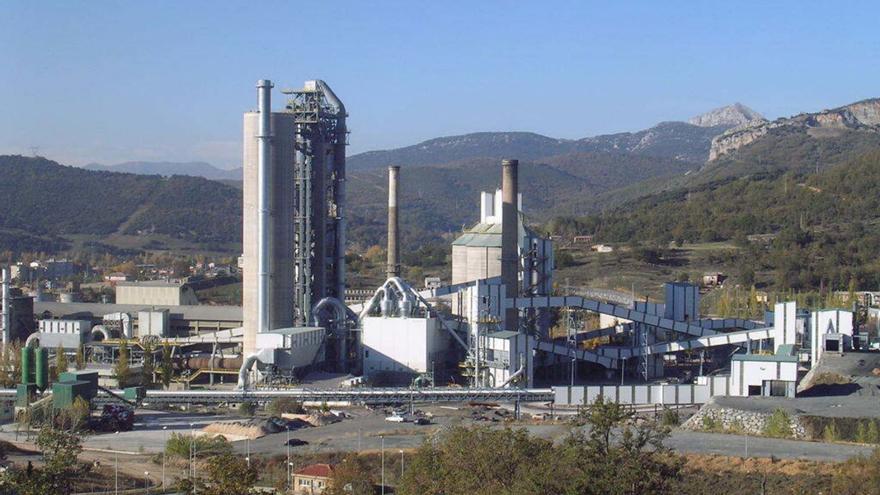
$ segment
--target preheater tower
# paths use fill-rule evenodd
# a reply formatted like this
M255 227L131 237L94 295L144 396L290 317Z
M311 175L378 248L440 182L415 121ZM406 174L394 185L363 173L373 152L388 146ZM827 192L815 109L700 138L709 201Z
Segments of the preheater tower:
M315 305L326 297L344 301L345 281L345 180L346 112L342 103L322 80L306 81L302 90L284 90L290 97L284 110L277 112L268 111L269 137L261 129L261 112L244 113L243 292L244 354L248 355L256 351L256 333L278 329L316 324ZM272 87L270 81L259 81L258 88L261 96ZM267 161L261 180L261 141L269 145L262 155ZM261 215L261 205L267 205L269 215ZM265 326L259 323L265 310ZM268 105L268 99L260 98L260 103Z

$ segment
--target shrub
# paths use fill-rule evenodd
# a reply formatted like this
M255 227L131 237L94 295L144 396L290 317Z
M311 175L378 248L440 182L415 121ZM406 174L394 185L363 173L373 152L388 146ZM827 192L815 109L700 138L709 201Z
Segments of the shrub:
M178 433L172 433L169 439L166 443L165 450L166 455L187 458L190 456L191 450L194 446L197 457L205 457L230 453L232 452L232 445L222 436L208 437L210 436L192 436L188 434Z
M663 426L674 427L680 425L680 417L678 411L668 407L664 407L661 418L661 423Z
M791 421L789 415L782 409L776 409L766 422L763 431L764 435L776 438L790 438L793 434L791 426Z
M239 413L246 416L253 416L256 412L257 408L257 404L253 402L246 402L241 403L238 408Z
M840 441L840 435L837 428L833 422L830 422L825 428L822 435L823 439L828 442Z
M709 431L713 431L718 430L719 426L715 419L705 414L702 419L702 426L703 430Z
M272 400L266 408L269 413L273 415L279 416L286 413L299 414L306 413L301 403L292 398L280 397Z

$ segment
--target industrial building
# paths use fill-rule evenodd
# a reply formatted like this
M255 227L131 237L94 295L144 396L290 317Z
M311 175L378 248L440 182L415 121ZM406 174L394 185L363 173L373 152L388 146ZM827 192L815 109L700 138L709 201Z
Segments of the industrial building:
M166 306L197 305L198 300L192 287L183 282L175 281L151 280L153 281L127 281L116 283L116 304L124 304Z
M420 291L401 276L399 219L407 213L399 194L401 167L388 167L388 217L386 281L370 293L347 298L346 284L346 107L324 81L307 81L301 89L282 91L288 97L281 107L272 110L272 82L263 79L257 83L257 110L243 114L243 307L198 305L191 287L180 282L119 282L116 304L35 301L12 290L6 273L3 286L3 336L47 348L88 346L103 366L112 363L119 342L131 340L139 353L147 342L169 344L190 382L202 376L212 384L215 376L234 375L240 388L249 390L272 387L316 369L360 376L367 383L416 387L457 383L479 390L531 389L538 383L574 385L576 381L652 383L665 377L668 367L686 354L700 359L699 394L794 396L798 378L827 352L847 352L859 346L851 312L840 310L798 311L794 303L781 303L761 321L707 318L700 314L700 287L686 283L666 283L664 302L620 301L564 293L553 287L554 242L529 227L518 182L518 161L501 161L501 188L479 195L479 217L451 243L452 281L446 286L431 278ZM600 328L585 330L571 323L581 313L599 314ZM566 336L551 335L548 328L553 318L570 328ZM615 389L615 397L642 398L643 391ZM702 364L708 353L715 368L711 378L703 373ZM587 401L592 391L578 396Z
M272 82L258 81L258 112L245 112L243 130L244 151L243 256L243 316L245 365L287 370L309 364L294 359L291 349L275 348L261 335L294 329L322 328L327 340L323 344L324 360L333 362L339 369L347 369L351 360L352 335L349 331L353 316L345 308L345 147L347 143L346 110L342 102L322 80L307 81L301 90L284 90L289 97L284 109L273 113L271 106ZM250 369L242 368L241 385L245 386Z

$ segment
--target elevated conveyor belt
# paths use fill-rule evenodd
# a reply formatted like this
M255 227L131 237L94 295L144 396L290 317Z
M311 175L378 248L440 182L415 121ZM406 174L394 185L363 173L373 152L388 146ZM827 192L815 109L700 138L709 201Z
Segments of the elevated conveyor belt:
M504 308L526 309L535 308L559 308L566 307L579 308L628 320L683 334L701 337L718 334L715 330L699 325L686 322L680 322L611 304L588 299L578 296L552 296L548 297L522 297L505 299Z
M187 391L170 391L148 390L143 402L146 408L153 404L206 404L250 402L266 402L279 397L292 398L299 401L324 402L346 402L372 404L397 404L411 402L461 402L474 401L497 402L513 402L518 400L525 402L548 402L553 400L553 389L480 388L438 387L418 389L398 388L313 389L297 388L282 390L224 391L191 390ZM16 390L11 390L13 396Z
M748 330L719 334L688 340L669 342L662 342L643 347L620 347L604 346L594 349L595 352L604 356L617 359L624 359L636 356L677 352L695 349L700 349L724 345L740 344L756 340L763 340L772 338L772 328L761 328Z
M593 362L607 368L618 368L619 364L617 358L612 357L589 350L573 347L565 343L560 343L549 341L539 341L537 347L539 350L567 357L574 357L581 361Z

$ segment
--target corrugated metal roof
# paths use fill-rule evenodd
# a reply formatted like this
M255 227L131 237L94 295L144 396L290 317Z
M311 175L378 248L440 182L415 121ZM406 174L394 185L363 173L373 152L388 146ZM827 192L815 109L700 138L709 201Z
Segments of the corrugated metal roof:
M502 243L502 224L498 223L478 223L468 229L452 243L453 246L494 247L500 248ZM519 236L522 240L525 236L538 237L535 232L524 225L521 218L519 226Z

